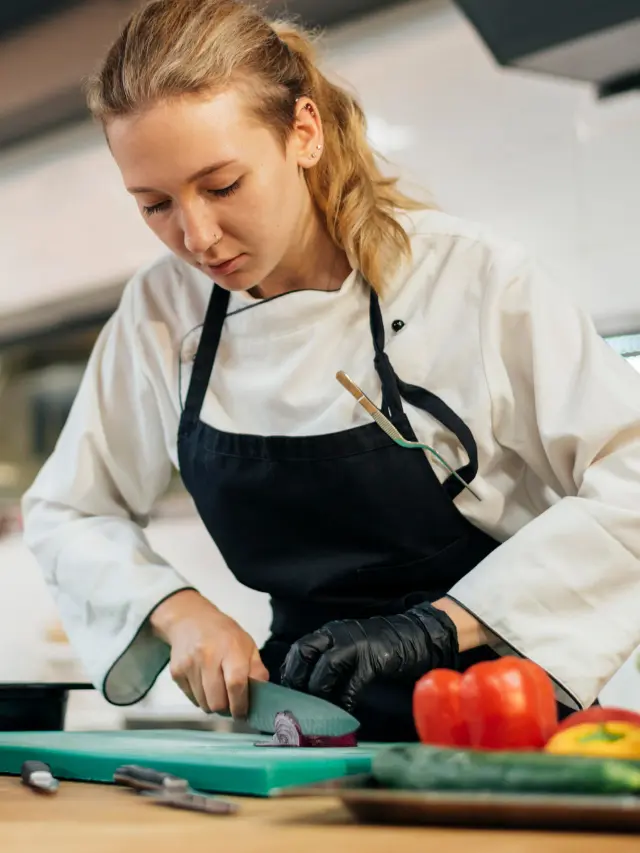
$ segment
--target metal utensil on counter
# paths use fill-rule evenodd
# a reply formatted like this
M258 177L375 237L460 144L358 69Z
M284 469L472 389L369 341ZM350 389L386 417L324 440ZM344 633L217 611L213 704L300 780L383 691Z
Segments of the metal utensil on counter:
M226 800L200 793L191 789L187 780L168 773L136 765L124 765L116 769L113 779L115 783L129 787L158 805L219 815L235 814L239 808L236 804Z
M165 790L160 793L144 792L144 796L156 804L179 809L195 811L215 815L229 815L234 814L240 809L237 804L227 800L194 792L174 793Z
M123 765L116 770L113 778L115 783L129 787L137 791L160 792L166 792L171 794L186 793L189 789L189 785L186 779L182 779L171 774L136 765Z
M446 461L435 449L428 445L415 441L406 440L394 425L378 408L373 402L344 371L339 371L336 375L337 380L356 400L388 436L399 446L409 449L418 449L429 453L477 499L482 500L479 496L471 487Z

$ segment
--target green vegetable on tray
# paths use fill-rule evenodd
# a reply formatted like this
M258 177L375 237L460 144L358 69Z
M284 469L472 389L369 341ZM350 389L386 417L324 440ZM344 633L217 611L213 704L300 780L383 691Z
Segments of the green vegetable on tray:
M573 794L608 795L640 793L640 761L553 755L540 752L502 752L430 747L420 744L384 748L373 757L372 772L377 782L384 787L407 790L547 794Z

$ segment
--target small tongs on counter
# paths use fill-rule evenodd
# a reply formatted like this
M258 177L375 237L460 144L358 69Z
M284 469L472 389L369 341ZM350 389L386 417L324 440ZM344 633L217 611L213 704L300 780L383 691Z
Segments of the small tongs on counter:
M217 815L226 815L233 814L238 811L238 806L230 801L192 791L187 780L167 773L136 765L123 765L117 769L114 775L114 782L131 788L149 798L157 804L175 808L197 811Z
M478 500L482 500L479 496L471 487L446 461L435 449L428 445L405 439L395 426L378 408L373 402L345 372L340 371L335 375L341 385L348 391L388 436L398 445L405 448L422 450L430 454Z

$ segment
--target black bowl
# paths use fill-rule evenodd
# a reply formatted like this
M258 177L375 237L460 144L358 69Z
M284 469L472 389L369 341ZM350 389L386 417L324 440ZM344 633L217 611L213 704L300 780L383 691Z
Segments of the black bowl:
M64 729L69 690L93 689L93 685L85 683L0 683L0 731L57 731Z

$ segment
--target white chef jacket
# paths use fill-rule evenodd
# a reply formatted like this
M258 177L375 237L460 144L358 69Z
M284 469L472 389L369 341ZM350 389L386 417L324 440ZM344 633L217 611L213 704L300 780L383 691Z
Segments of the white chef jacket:
M495 238L480 227L433 210L400 215L410 234L414 257L390 281L381 301L389 357L400 378L440 395L470 427L478 446L479 472L474 484L480 501L465 491L455 500L460 512L502 544L453 588L450 595L499 636L502 646L541 664L576 705L589 705L640 642L640 376L598 336L589 318L570 303L518 246ZM169 649L149 630L148 615L162 599L190 584L148 545L143 529L156 500L164 492L177 459L177 427L212 283L203 274L170 254L138 272L126 287L121 303L99 338L60 441L23 500L26 542L37 558L57 602L64 625L93 682L116 704L133 703L144 694L169 658ZM265 301L234 292L201 416L206 423L228 432L296 436L336 432L371 421L334 377L343 369L374 399L381 399L369 326L369 287L355 270L337 291L296 291ZM467 460L456 440L426 412L404 405L418 439L434 447L456 468ZM398 333L391 328L396 318L406 323ZM441 481L447 473L434 462Z

